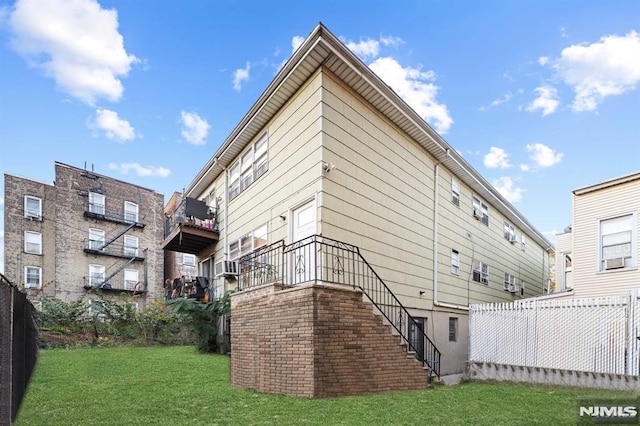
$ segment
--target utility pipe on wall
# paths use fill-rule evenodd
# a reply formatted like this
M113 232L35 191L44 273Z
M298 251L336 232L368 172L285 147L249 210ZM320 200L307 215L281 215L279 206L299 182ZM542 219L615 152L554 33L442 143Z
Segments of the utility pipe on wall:
M434 170L434 207L433 230L434 233L433 238L433 305L439 307L456 309L469 311L469 306L457 305L438 301L438 236L439 232L438 225L438 217L439 213L438 209L439 201L439 163L436 163Z

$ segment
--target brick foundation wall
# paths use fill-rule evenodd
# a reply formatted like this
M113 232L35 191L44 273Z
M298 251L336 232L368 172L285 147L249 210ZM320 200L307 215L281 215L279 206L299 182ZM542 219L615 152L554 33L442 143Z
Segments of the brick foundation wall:
M375 393L379 392L422 389L427 386L427 373L416 359L407 353L398 336L391 333L390 326L383 325L381 317L374 314L371 305L362 301L362 293L347 287L317 284L311 284L284 289L278 285L266 286L233 294L231 301L231 381L232 385L270 393L288 394L306 397L326 397Z

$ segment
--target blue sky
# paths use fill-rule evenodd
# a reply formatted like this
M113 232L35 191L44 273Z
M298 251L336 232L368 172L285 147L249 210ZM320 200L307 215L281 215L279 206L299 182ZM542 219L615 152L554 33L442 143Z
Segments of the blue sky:
M549 239L571 222L571 189L640 170L640 1L347 1L304 2L294 1L212 1L116 0L21 0L14 3L0 0L0 171L49 182L54 179L54 160L89 169L163 192L166 199L176 190L181 191L208 160L299 44L320 21L349 46L509 200ZM3 180L0 184L0 209L15 208L4 204ZM5 226L0 225L1 244Z

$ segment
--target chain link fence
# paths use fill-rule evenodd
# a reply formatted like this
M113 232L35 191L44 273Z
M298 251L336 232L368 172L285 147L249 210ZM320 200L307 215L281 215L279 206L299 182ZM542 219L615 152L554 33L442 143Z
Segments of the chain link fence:
M27 299L25 294L21 292L0 273L0 425L10 425L15 419L36 362L38 346L38 333L34 319L35 310L33 306Z

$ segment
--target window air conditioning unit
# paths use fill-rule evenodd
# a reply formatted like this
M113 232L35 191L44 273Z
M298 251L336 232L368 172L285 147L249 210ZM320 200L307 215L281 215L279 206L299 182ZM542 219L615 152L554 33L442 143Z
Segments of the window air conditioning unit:
M478 220L482 218L482 215L479 209L475 208L473 210L473 216Z
M516 284L509 283L507 287L507 290L511 293L515 293L519 290L518 289Z
M606 259L605 262L605 270L624 268L624 258L620 257L621 258L616 258Z
M508 241L512 243L512 244L516 244L515 243L517 240L515 235L509 235Z
M230 261L222 260L224 261L219 261L214 264L214 273L215 277L223 276L228 277L233 277L238 275L238 262L234 261Z

